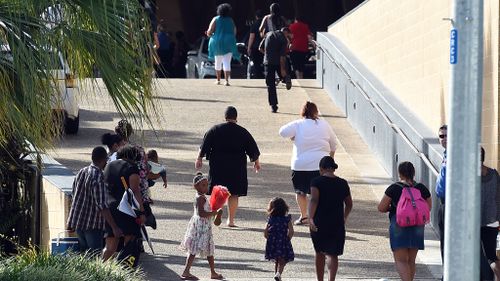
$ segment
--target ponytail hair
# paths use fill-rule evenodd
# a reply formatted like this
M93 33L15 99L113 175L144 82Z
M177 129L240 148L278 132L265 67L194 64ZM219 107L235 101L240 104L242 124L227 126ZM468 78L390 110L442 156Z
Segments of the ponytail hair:
M115 132L123 139L128 141L128 140L133 133L133 129L131 124L125 119L123 119L119 121L117 126L115 128Z
M304 104L304 105L301 112L301 116L307 119L317 120L318 118L318 109L315 103L308 101Z

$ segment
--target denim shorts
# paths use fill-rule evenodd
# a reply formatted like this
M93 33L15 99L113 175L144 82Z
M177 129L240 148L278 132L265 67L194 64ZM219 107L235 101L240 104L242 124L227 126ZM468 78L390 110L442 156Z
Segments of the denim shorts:
M424 250L424 232L425 226L421 226L403 227L398 226L396 222L396 215L393 215L390 219L390 224L389 229L391 250L393 251L397 249L404 248L415 248L420 250Z
M91 230L77 230L76 232L78 237L80 252L84 252L88 250L100 252L104 247L104 231L102 230L93 229Z

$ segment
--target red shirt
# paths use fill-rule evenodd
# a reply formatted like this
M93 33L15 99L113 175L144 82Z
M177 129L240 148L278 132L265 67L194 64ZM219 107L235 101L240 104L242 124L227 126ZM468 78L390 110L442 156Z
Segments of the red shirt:
M297 21L292 24L289 27L293 35L292 44L291 50L294 51L307 52L308 50L308 44L309 40L308 35L309 37L310 31L308 25L302 22Z

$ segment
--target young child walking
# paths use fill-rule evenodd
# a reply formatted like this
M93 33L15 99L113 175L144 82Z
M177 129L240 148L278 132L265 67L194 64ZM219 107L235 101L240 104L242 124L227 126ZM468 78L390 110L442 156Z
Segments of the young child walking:
M283 272L285 265L289 262L294 260L294 251L291 242L294 232L291 216L288 213L289 208L285 201L282 198L276 197L269 202L268 210L268 221L264 233L265 238L267 239L265 257L267 260L271 260L275 262L275 274L274 279L277 281L281 281L281 276Z
M194 213L188 224L187 230L182 243L181 244L181 248L188 253L186 260L185 268L181 276L181 280L198 280L198 278L190 273L190 269L193 263L195 256L198 255L203 257L206 256L211 270L211 279L223 279L223 276L215 271L214 258L214 244L212 232L212 221L211 217L221 213L222 209L215 211L211 211L209 201L206 197L206 193L209 191L208 184L208 179L200 172L196 174L193 180L193 186L197 192L195 198L194 209Z

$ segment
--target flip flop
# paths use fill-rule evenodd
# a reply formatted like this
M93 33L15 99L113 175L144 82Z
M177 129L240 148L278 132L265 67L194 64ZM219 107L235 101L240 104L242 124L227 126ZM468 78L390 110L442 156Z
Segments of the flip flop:
M222 220L222 212L221 212L217 214L214 221L214 225L219 226L221 224Z
M199 278L191 274L186 276L182 275L181 274L180 279L183 280L199 280Z
M298 220L294 221L294 225L307 225L308 223L308 218L306 217L302 217L304 218L296 219Z
M222 274L219 274L215 277L211 276L211 279L221 280L225 279L224 278Z
M227 224L227 227L233 228L237 228L238 226L234 224Z

